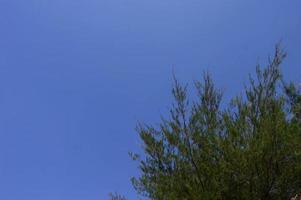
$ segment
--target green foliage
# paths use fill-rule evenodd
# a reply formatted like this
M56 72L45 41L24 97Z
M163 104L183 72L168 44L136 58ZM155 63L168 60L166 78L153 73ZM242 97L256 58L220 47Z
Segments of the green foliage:
M263 69L258 66L256 70L256 79L250 78L250 84L245 89L245 93L233 99L230 105L221 107L222 94L220 90L216 89L210 76L205 74L202 81L195 82L195 87L197 94L197 99L188 101L187 92L187 87L183 87L175 78L172 94L175 100L168 118L163 118L159 126L139 125L138 131L143 143L145 156L133 155L134 159L139 162L140 177L131 179L135 188L141 195L156 200L262 200L279 200L288 199L301 190L301 97L300 92L294 84L284 84L280 70L280 66L286 55L276 46L275 55Z
M112 200L125 200L127 199L123 196L116 193L114 194L110 193L109 195L109 199Z

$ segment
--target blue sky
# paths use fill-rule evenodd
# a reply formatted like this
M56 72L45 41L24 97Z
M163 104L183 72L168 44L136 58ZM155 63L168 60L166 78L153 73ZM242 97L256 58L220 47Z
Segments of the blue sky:
M204 70L209 70L220 87L229 95L237 94L258 62L265 63L267 56L272 54L275 43L281 40L288 53L288 57L283 66L283 71L287 79L301 82L301 50L301 0L125 0L0 0L0 199L12 200L88 200L107 199L109 192L118 192L125 195L130 199L138 199L130 183L130 177L138 174L137 166L128 156L128 151L139 151L140 143L135 130L136 122L140 121L153 124L159 122L159 115L167 112L171 99L170 91L172 70L181 81L190 83L199 78Z

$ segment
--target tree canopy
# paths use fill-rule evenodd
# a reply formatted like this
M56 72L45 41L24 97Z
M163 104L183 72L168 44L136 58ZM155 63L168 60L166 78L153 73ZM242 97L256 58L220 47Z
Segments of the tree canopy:
M194 83L197 98L188 98L188 90L175 79L172 91L174 101L168 117L163 118L160 124L156 126L139 124L137 129L143 143L144 155L132 154L133 159L138 161L141 176L132 179L135 189L142 195L150 199L159 200L278 200L289 199L301 190L301 94L297 85L293 83L286 83L281 73L281 64L286 55L277 44L274 56L270 59L266 67L257 66L255 79L250 76L249 83L245 86L245 90L241 95L234 97L227 106L221 106L222 98L222 91L216 88L210 75L205 73L202 80Z

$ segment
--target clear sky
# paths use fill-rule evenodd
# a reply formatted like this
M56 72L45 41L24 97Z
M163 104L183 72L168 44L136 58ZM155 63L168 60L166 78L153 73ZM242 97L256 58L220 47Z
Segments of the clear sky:
M130 199L138 199L130 183L130 177L138 174L137 166L128 156L128 151L139 151L140 143L135 130L136 122L140 121L153 124L159 122L159 115L167 112L171 99L170 91L172 70L182 82L189 82L200 77L204 70L209 70L220 87L229 95L237 94L242 88L243 84L258 62L265 63L267 57L272 54L275 43L281 40L288 53L288 57L283 67L283 71L287 79L301 82L301 0L296 0L0 0L0 199L7 200L106 200L109 192L117 192L125 195Z

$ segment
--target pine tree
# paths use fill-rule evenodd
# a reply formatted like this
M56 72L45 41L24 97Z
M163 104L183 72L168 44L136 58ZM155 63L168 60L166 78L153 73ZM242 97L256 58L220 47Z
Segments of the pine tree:
M141 195L156 200L277 200L289 199L301 190L301 95L297 87L293 84L285 84L280 69L281 64L286 55L277 44L274 56L264 69L257 65L255 78L250 78L249 85L245 87L244 93L234 98L228 106L221 106L222 98L222 92L216 88L210 75L205 73L202 81L195 81L195 87L197 95L197 99L189 99L187 88L183 86L175 79L172 91L174 102L168 117L163 118L159 126L139 124L137 130L143 143L144 155L133 154L133 159L138 161L141 177L131 179L135 188Z

